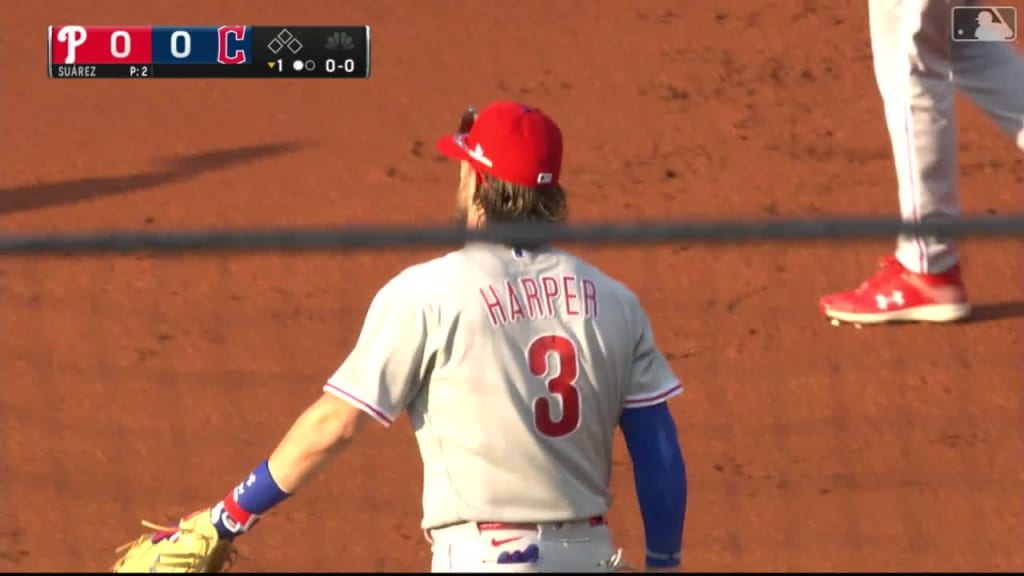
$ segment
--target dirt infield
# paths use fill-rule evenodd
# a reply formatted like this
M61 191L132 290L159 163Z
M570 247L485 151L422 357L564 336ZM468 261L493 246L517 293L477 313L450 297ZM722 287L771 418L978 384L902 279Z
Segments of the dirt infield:
M565 177L576 219L700 217L896 213L895 180L871 66L864 1L692 2L664 0L517 0L514 10L499 11L495 2L364 0L303 2L226 0L165 3L54 0L0 4L0 225L3 231L442 222L448 218L457 167L438 160L431 143L452 127L464 106L510 97L542 107L562 123L567 142ZM965 271L980 320L954 327L832 328L817 315L816 296L860 281L892 243L711 248L674 244L652 249L576 249L635 288L652 315L659 341L689 388L674 404L692 482L684 562L688 570L1024 570L1021 436L1022 250L1019 242L968 243ZM267 453L352 346L369 300L380 284L407 264L440 253L440 249L413 252L292 255L0 259L0 571L106 570L116 545L135 537L142 517L158 522L212 503ZM371 24L374 77L367 81L50 81L44 71L47 24ZM374 428L319 481L275 512L243 541L242 571L424 570L430 553L418 530L421 469L410 428L404 422L388 431ZM972 108L963 106L961 137L966 211L1018 211L1024 166L1009 142ZM625 451L618 447L613 532L634 561L642 556L642 532Z

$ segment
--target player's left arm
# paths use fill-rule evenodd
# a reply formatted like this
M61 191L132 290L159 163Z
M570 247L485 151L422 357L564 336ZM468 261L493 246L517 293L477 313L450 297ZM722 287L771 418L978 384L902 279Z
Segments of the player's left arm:
M326 392L298 417L268 459L259 465L222 500L211 508L211 520L221 539L230 540L250 529L259 518L303 487L347 447L360 428L364 414L351 404Z
M387 426L392 422L418 392L423 373L427 330L424 309L407 285L409 278L403 274L392 280L377 293L368 311L358 340L352 352L324 387L324 394L299 416L268 459L255 468L243 481L212 509L211 517L221 538L231 539L248 530L258 518L285 500L310 481L351 443L367 416Z
M166 528L143 522L147 528L159 531L141 536L134 542L117 549L119 557L111 571L136 573L169 572L213 573L225 571L234 556L233 540L253 526L261 516L286 499L310 480L344 449L357 433L363 413L351 404L329 394L325 394L300 415L269 458L259 465L222 500L211 507L203 508L182 518L175 527Z

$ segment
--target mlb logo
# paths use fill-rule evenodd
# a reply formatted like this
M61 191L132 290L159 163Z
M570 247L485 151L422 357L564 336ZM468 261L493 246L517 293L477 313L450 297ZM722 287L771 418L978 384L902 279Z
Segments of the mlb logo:
M1016 42L1018 25L1016 8L1011 6L960 6L952 8L952 41L957 42Z

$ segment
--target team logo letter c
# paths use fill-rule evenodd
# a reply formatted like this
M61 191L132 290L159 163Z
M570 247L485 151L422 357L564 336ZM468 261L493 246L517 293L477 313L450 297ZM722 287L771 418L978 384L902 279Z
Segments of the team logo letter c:
M246 63L247 56L244 48L233 45L245 39L245 26L222 26L218 28L218 55L217 59L220 64L242 64ZM229 42L232 44L229 48Z

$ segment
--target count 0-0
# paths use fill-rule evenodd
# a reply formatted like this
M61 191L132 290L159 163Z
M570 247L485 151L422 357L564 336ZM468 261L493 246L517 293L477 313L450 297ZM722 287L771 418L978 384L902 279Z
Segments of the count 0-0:
M326 59L325 66L326 71L333 74L338 69L350 74L355 72L355 61L352 59L346 59L338 63L334 59Z

